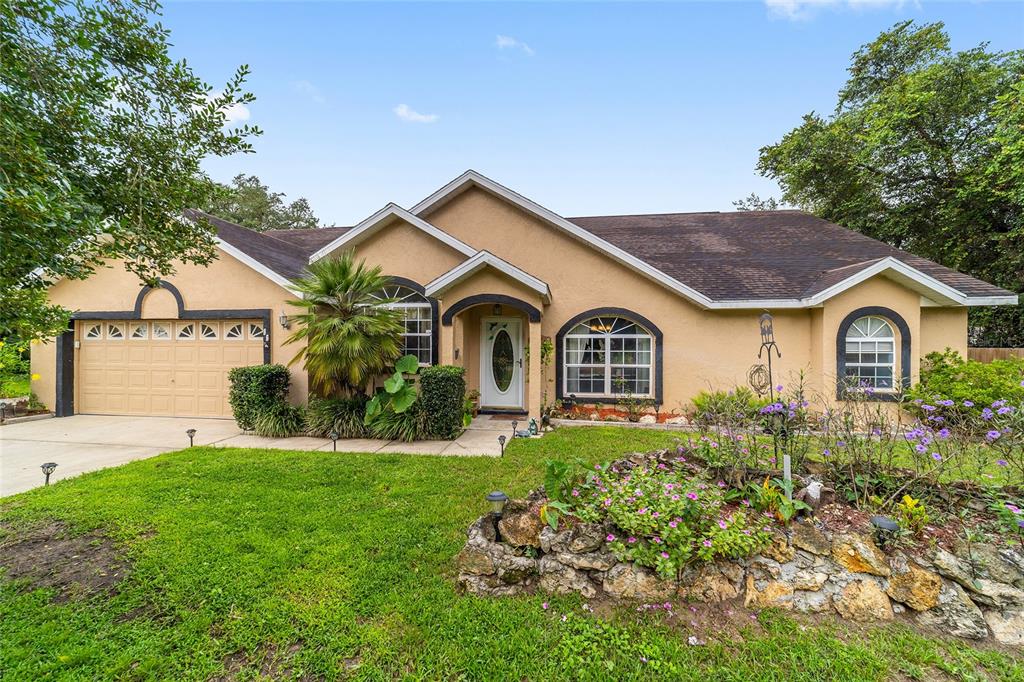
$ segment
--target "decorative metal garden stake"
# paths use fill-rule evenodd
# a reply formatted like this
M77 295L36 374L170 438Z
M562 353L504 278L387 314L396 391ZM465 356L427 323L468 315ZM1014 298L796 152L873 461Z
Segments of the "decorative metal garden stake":
M337 442L340 436L336 430L332 430L329 434L329 438L332 440L332 448L334 452L337 452Z
M190 441L190 447L194 446L194 438L197 432L196 428L191 428L186 431L186 435L187 435Z
M783 454L783 478L788 484L786 490L788 499L792 502L793 489L792 484L791 457L787 454Z
M486 498L490 504L492 513L494 516L495 542L501 542L499 523L502 517L505 504L508 499L507 495L500 491L494 491L488 494Z
M761 359L763 354L767 351L768 389L771 402L775 402L774 393L774 381L772 369L772 351L774 350L778 358L781 358L781 353L774 339L773 322L773 317L769 312L765 312L760 316L759 321L761 340L761 347L758 354L758 359Z
M48 462L40 466L45 476L45 481L44 485L49 485L50 476L53 472L57 466L57 464L52 462Z
M500 446L501 452L501 456L503 456L506 439L506 436L503 434L498 436L498 441Z

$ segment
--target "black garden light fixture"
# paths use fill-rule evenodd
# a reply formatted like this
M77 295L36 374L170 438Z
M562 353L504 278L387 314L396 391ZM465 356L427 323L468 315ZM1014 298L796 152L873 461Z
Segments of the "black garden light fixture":
M513 420L511 421L512 433L512 437L515 438L517 433L518 420Z
M58 465L53 462L49 462L41 465L41 469L45 476L45 481L44 485L49 485L50 476L54 471Z
M899 524L892 519L884 516L877 515L871 517L870 522L873 528L875 538L877 543L883 547L889 544L895 540L900 529Z
M186 435L188 436L190 443L191 448L194 444L194 438L198 431L194 428L191 428L186 431Z
M500 447L502 457L504 453L504 449L507 438L504 434L498 435L498 440Z
M486 496L487 501L489 502L494 519L495 535L495 542L501 542L498 524L503 514L503 510L509 497L502 491L493 491Z
M335 430L333 430L329 433L329 437L332 441L332 448L334 452L337 452L337 442L340 437L339 433Z

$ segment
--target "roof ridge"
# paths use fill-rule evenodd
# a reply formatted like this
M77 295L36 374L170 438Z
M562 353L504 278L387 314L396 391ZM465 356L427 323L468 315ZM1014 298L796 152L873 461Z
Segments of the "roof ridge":
M566 217L567 220L606 218L654 217L661 216L726 215L761 215L784 214L795 214L814 215L806 211L799 209L774 209L776 210L728 211L687 211L643 213L607 214Z

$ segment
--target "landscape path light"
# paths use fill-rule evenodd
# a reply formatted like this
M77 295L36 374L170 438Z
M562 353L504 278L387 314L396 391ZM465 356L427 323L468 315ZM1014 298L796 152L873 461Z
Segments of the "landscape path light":
M337 452L337 442L340 436L336 430L332 430L329 434L329 437L332 441L332 447L334 452Z
M494 517L495 542L500 542L501 540L498 524L502 516L505 505L508 500L508 496L503 491L493 491L486 496L487 501L490 503L491 511Z
M507 439L505 435L502 434L498 436L498 441L500 446L500 450L501 456L503 456L505 444Z
M194 428L191 428L186 431L186 435L188 436L190 443L189 447L193 447L194 443L194 438L198 431Z
M874 530L875 537L878 544L884 547L894 541L900 529L899 524L892 519L885 516L876 515L871 517L870 522Z
M58 464L53 462L49 462L41 465L41 468L45 476L45 481L44 485L49 485L50 476L54 471Z

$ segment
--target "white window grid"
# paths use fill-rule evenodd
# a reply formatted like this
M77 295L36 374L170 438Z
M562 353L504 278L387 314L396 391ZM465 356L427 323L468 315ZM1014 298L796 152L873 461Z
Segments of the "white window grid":
M219 336L217 327L218 327L217 323L208 323L204 322L200 324L200 331L199 336L200 340L206 341L217 340Z
M129 339L132 340L145 340L149 338L149 324L144 322L142 323L133 323L130 328Z
M124 325L119 323L107 323L107 330L106 339L111 340L120 341L125 339L125 332Z
M563 386L565 394L574 394L578 397L608 398L619 397L628 391L620 379L628 384L635 397L653 397L655 338L639 325L625 318L605 317L589 319L574 327L563 339ZM592 390L598 386L602 390Z
M401 285L389 285L371 296L382 302L389 308L403 312L403 354L411 354L416 356L421 366L428 366L432 364L433 340L433 313L431 304L423 295L411 288Z
M92 341L93 340L100 340L103 336L102 325L98 324L92 324L85 330L84 339Z
M244 340L244 325L240 323L229 324L225 324L224 339L233 341L238 340Z
M896 339L891 324L885 319L875 316L867 316L858 319L851 325L846 334L844 352L845 380L854 389L869 387L879 392L891 392L895 390L894 379L896 375L895 349Z

